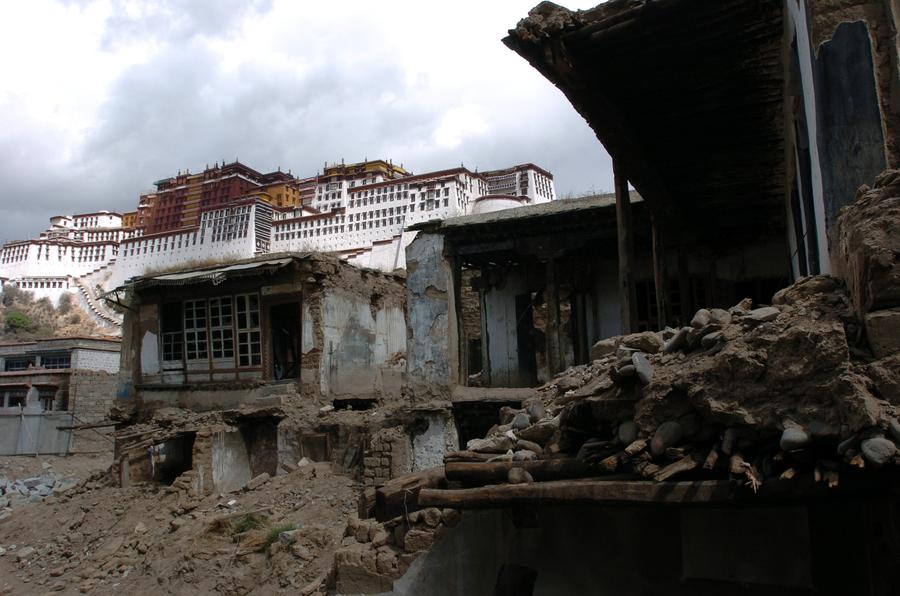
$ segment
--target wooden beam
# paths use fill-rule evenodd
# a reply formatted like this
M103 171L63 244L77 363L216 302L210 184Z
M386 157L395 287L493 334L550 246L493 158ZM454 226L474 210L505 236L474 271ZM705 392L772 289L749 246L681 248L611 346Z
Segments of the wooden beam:
M488 508L512 505L531 505L624 503L684 504L722 502L734 498L734 485L726 481L667 482L604 480L592 479L588 480L563 480L514 485L495 485L460 490L422 489L418 495L418 507Z
M579 460L572 458L559 458L527 461L487 462L483 463L473 462L445 462L445 473L448 481L460 481L475 484L488 484L500 482L506 482L508 471L513 468L521 468L528 472L537 481L583 478L591 474L587 467Z
M418 494L425 487L446 487L446 481L443 466L413 473L390 481L376 490L375 499L375 518L379 521L383 521L406 514L421 508L417 503Z
M617 162L614 162L614 172L616 203L618 265L619 269L619 290L622 333L627 334L634 331L636 305L635 301L633 267L634 261L633 235L628 181Z
M665 246L664 226L659 217L653 213L651 217L652 245L654 280L656 297L658 329L662 329L671 322L671 311L668 290L668 270Z
M557 283L556 260L551 256L546 263L545 290L545 298L547 306L547 327L545 332L549 371L553 376L562 371L564 360L560 351L561 340L559 335L560 329L559 289Z

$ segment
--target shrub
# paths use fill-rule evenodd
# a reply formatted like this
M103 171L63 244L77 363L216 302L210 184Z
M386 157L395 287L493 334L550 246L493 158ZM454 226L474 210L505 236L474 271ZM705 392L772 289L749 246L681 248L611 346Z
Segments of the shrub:
M6 317L6 330L15 333L29 331L33 326L33 320L27 315L19 311L10 311Z

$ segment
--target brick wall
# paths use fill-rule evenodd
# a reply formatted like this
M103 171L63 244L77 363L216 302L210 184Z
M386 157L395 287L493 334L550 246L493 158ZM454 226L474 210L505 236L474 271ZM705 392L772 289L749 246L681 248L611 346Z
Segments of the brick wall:
M364 456L364 476L365 486L379 487L392 478L398 477L408 473L412 470L412 446L409 436L400 428L381 429L373 435Z
M110 374L105 372L76 370L71 373L69 391L70 408L80 422L93 422L106 419L115 399L119 379L117 374Z
M103 371L112 374L118 373L120 368L120 352L116 351L95 350L79 348L73 349L71 368L95 371Z

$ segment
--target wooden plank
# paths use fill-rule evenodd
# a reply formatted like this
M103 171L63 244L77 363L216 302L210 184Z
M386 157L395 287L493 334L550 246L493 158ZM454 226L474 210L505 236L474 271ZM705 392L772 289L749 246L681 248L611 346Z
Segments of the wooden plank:
M426 487L446 487L446 480L443 467L439 467L414 473L390 481L376 490L375 499L375 518L379 521L383 521L406 514L421 508L416 501L421 490Z
M684 504L721 502L734 498L734 486L725 481L664 482L606 480L592 479L588 480L563 480L512 485L494 485L469 489L449 490L426 488L418 493L418 506L423 507L487 508L526 504L531 505L618 503Z
M445 464L445 472L447 480L481 484L486 484L506 481L508 472L511 468L521 468L527 471L536 481L549 480L583 478L591 474L588 468L579 460L572 458L557 458L540 460L522 461L485 462L449 462Z
M628 181L618 163L614 162L614 180L616 200L617 235L617 244L619 275L619 290L622 333L627 334L634 331L636 302L635 303L633 270L634 256L630 200L628 188Z

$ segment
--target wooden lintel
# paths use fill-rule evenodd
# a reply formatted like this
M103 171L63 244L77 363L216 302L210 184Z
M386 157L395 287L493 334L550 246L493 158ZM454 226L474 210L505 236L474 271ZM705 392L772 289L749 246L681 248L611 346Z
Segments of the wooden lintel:
M734 485L727 481L660 482L584 479L578 480L563 480L513 485L494 485L468 489L450 490L424 488L418 494L418 506L423 507L488 508L512 505L534 505L612 503L692 504L724 502L734 497Z
M508 471L513 468L521 468L529 472L535 480L555 480L562 479L583 478L591 474L588 468L580 461L574 458L557 458L526 461L484 462L445 462L445 468L446 480L485 484L506 481Z

